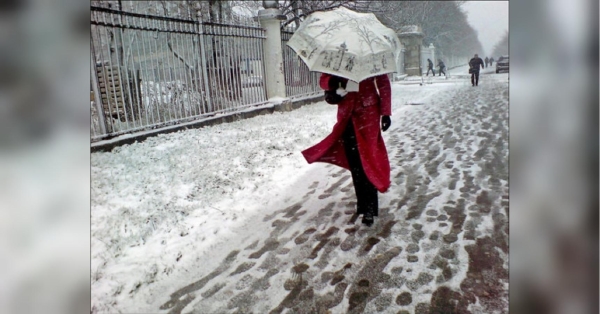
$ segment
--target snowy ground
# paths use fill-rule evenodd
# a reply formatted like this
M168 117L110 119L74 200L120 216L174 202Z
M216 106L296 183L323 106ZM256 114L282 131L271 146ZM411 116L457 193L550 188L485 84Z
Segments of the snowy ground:
M157 136L143 142L117 148L111 153L92 153L92 313L313 313L329 309L331 313L396 312L424 313L430 310L481 313L508 313L508 74L490 74L483 70L478 87L472 87L467 76L449 81L436 80L423 86L394 84L392 126L384 135L392 167L392 185L388 193L380 195L380 216L372 228L363 227L352 213L355 199L349 172L326 164L307 165L299 152L328 135L334 123L337 107L321 103L290 111L210 127ZM466 74L466 67L450 70L450 74Z

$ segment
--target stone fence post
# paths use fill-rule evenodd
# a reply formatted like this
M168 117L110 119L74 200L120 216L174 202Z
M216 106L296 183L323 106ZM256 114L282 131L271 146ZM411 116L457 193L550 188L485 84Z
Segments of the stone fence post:
M286 98L285 83L283 60L283 54L281 40L280 21L286 18L277 7L277 1L269 1L263 0L263 6L266 9L258 11L258 19L262 28L266 29L266 38L264 42L263 50L264 56L265 80L267 96L269 100L276 97Z
M397 34L405 50L403 55L404 67L404 73L410 76L421 76L421 51L422 41L424 36L420 26L416 25L410 25L402 28Z

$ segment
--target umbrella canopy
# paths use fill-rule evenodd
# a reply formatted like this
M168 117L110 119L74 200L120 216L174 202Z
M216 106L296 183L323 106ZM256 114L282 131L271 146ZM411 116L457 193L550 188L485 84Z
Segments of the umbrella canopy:
M398 71L396 61L401 48L399 39L393 30L385 26L371 13L360 13L342 7L329 11L312 13L301 24L287 43L299 56L303 60L310 70L340 76L359 82L369 77Z

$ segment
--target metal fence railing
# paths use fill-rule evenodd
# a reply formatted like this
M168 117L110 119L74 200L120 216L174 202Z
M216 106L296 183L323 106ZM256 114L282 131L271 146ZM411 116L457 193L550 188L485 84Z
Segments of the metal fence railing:
M264 82L263 53L264 29L253 25L232 25L209 23L118 11L91 7L91 77L93 93L91 111L91 140L96 141L107 137L175 124L223 112L231 112L254 105L267 102Z
M323 93L319 86L319 77L320 73L315 72L311 72L301 59L297 55L286 43L290 39L294 32L294 28L287 28L281 31L283 55L284 71L287 98L295 98Z

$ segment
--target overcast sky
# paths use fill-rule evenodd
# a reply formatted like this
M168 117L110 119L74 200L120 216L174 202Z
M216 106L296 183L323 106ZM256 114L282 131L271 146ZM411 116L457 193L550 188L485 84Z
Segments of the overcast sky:
M462 5L468 16L468 21L478 33L478 37L483 47L484 51L479 53L480 57L490 56L495 45L499 41L506 30L508 30L509 20L508 16L509 6L509 1L469 1Z

